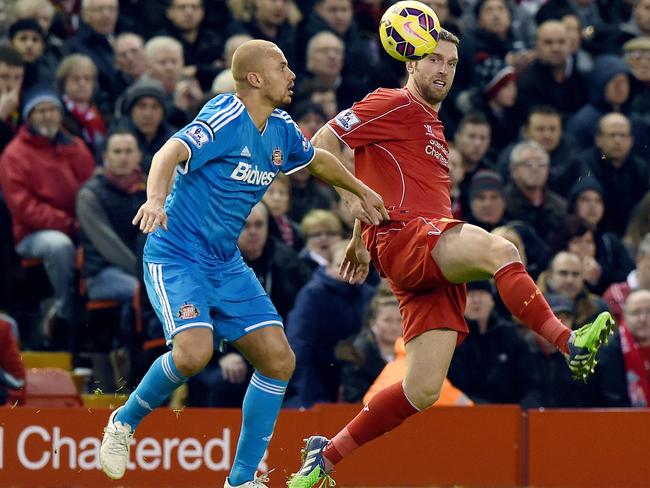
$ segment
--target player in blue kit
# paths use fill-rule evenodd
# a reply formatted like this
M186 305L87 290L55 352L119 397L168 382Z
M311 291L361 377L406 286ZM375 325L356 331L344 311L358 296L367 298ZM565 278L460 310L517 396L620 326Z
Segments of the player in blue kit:
M270 441L286 388L295 366L295 357L285 337L281 319L252 270L245 264L237 247L237 240L252 207L259 201L278 172L289 174L304 168L328 183L351 192L359 198L354 207L357 218L375 225L388 217L380 197L356 178L330 153L313 147L289 116L276 108L290 103L295 76L280 49L273 43L254 39L235 50L232 66L237 94L219 95L207 103L194 121L174 135L154 156L147 184L147 200L133 220L148 237L144 252L145 281L148 294L162 324L170 350L155 361L125 405L112 412L104 432L100 455L102 469L110 478L119 479L124 475L129 455L129 443L139 422L190 377L201 371L211 358L215 344L224 339L233 344L254 366L255 370L244 399L242 428L232 469L225 483L225 488L265 488L265 477L256 477L256 470Z

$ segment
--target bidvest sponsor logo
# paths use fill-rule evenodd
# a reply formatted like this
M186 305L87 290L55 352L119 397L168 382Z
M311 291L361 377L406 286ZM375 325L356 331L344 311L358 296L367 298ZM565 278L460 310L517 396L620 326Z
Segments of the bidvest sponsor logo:
M253 185L259 185L268 186L273 180L275 176L275 173L271 171L260 171L257 166L252 166L251 164L244 162L239 162L237 167L233 171L230 176L233 180L241 181Z
M161 438L147 437L131 440L130 460L127 465L128 470L137 470L151 471L161 469L165 471L176 470L195 471L203 468L212 471L229 471L231 467L231 429L223 428L220 437L210 437L200 440L194 437L178 438ZM79 440L63 435L61 427L55 426L48 429L40 425L28 425L20 432L16 441L16 458L23 468L32 471L47 469L62 470L79 470L88 471L101 469L99 458L101 440L96 437L84 437ZM4 429L0 427L0 470L4 469Z

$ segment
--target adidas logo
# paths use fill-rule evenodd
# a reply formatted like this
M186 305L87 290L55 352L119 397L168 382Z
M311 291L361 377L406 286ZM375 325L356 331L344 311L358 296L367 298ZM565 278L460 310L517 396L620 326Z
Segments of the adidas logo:
M250 157L251 155L251 153L248 147L246 145L242 150L240 154L240 156L245 157Z

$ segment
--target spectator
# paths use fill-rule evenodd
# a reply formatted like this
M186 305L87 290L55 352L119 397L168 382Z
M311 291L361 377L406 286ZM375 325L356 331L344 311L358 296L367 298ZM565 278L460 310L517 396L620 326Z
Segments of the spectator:
M560 194L566 194L571 186L577 179L580 174L580 166L573 165L573 156L575 152L575 142L563 130L561 114L552 106L538 106L531 110L526 121L521 130L521 140L513 142L501 152L498 165L500 174L508 181L510 174L509 167L512 150L518 142L527 141L537 142L550 155L549 186L552 190Z
M20 121L20 114L19 109L25 69L23 60L20 54L13 47L0 45L0 155L17 131Z
M521 221L513 220L504 225L492 229L491 233L501 236L513 243L517 248L521 259L530 275L536 279L541 272L545 270L548 264L549 256L548 246L535 231L531 226ZM499 302L497 306L504 316L509 316L506 307Z
M577 181L571 190L568 196L569 213L581 219L592 232L595 245L595 258L602 268L600 278L596 284L591 283L590 287L596 294L602 294L607 286L613 282L623 281L627 275L634 267L632 260L621 240L616 234L600 231L599 226L604 214L604 193L602 187L593 176L586 176Z
M630 294L625 302L624 311L624 321L619 324L618 333L610 341L608 345L600 350L597 357L600 364L589 383L594 388L596 396L595 406L602 407L630 407L647 408L650 404L650 290L638 290Z
M502 178L499 174L492 170L482 169L475 173L471 180L469 187L469 197L471 214L467 216L466 220L485 229L489 232L496 227L505 224L504 216L506 207L505 194L505 189Z
M307 213L314 209L330 209L334 208L336 200L336 193L323 185L313 177L308 170L304 169L291 174L290 176L291 184L291 206L288 215L293 221L300 222Z
M548 241L549 237L561 222L566 213L566 202L562 197L548 188L547 183L549 171L549 157L545 150L536 142L526 141L518 144L514 147L511 156L510 168L512 181L506 187L507 217L525 222L532 226L538 234Z
M340 220L333 212L319 209L315 209L306 214L300 225L302 235L306 242L306 246L300 253L299 257L311 270L328 265L332 258L332 246L343 237L343 228Z
M22 362L18 346L18 341L12 330L10 323L0 316L0 406L4 405L13 407L22 404L24 397L25 368Z
M630 110L640 116L640 117L646 125L650 123L650 36L645 37L638 37L626 42L623 46L624 59L630 69L632 76L632 84L631 103Z
M147 77L157 81L161 84L164 92L167 115L167 119L173 126L182 127L194 116L203 100L203 93L196 79L192 77L183 76L184 65L183 48L180 42L171 37L163 36L158 36L149 40L145 45L144 50L147 67Z
M312 278L298 294L294 307L289 314L287 321L287 334L289 342L296 355L296 372L292 380L293 395L289 395L285 405L295 407L310 407L317 402L337 402L339 393L341 364L334 358L335 347L338 342L357 334L361 328L366 308L375 290L368 285L350 285L340 277L339 267L345 256L347 243L341 241L332 246L331 261L324 267L317 269Z
M63 128L69 133L82 139L94 155L98 156L104 141L107 130L106 125L98 108L93 101L93 97L97 76L97 70L91 58L82 54L74 54L65 58L61 63L57 71L57 82L62 94L64 109Z
M75 199L80 186L92 175L95 165L92 155L80 139L68 136L61 132L62 104L53 90L37 88L26 94L23 109L23 118L26 122L12 142L7 146L0 159L0 181L13 221L13 233L17 253L22 256L42 259L50 282L54 291L55 302L45 323L45 335L51 337L56 324L62 327L72 323L74 319L72 289L75 271L75 240L78 226L75 216Z
M307 41L323 31L334 33L344 44L345 53L344 58L346 63L345 70L347 74L359 77L365 80L370 75L369 71L372 66L368 42L360 34L354 16L352 0L315 0L313 10L307 19L305 30L305 37ZM347 107L352 104L346 102L343 106Z
M567 30L569 45L569 54L572 58L577 70L584 75L591 73L594 65L592 57L583 47L583 41L582 37L583 27L579 16L571 9L566 9L559 14L559 19Z
M310 102L306 101L296 104L292 114L295 121L305 136L311 138L328 120L325 114L320 106Z
M402 336L402 322L397 299L391 294L384 294L379 291L370 304L368 312L367 325L353 338L351 342L345 341L337 346L336 351L337 359L344 362L341 373L342 402L359 403L365 394L387 364L395 359L395 341ZM341 347L348 345L352 347Z
M535 361L535 368L539 373L541 381L541 406L545 408L585 408L591 406L591 400L587 388L583 383L574 381L564 354L552 344L529 329L525 329L525 338ZM556 294L548 294L546 298L553 312L567 328L573 329L576 323L575 309L572 300L562 295Z
M134 213L145 201L144 180L140 162L142 156L135 135L125 130L112 132L108 137L103 155L103 168L98 168L92 178L83 185L78 194L76 208L80 226L80 239L84 255L82 275L85 279L88 298L92 300L117 300L122 308L122 346L130 335L131 324L127 321L137 286L138 267L142 266L137 257L138 228L130 224Z
M55 15L55 8L49 0L17 0L14 5L14 12L15 20L32 19L37 21L45 35L45 56L58 62L63 58L65 52L65 48L63 40L52 32L51 29Z
M468 293L465 313L470 333L456 351L449 368L448 377L450 381L476 403L518 403L524 408L532 408L540 406L541 400L539 374L533 366L533 357L514 324L501 320L494 312L495 303L493 286L489 280L467 283Z
M338 104L342 107L350 107L355 100L363 98L367 90L365 83L355 76L343 76L343 70L345 55L345 43L332 32L324 31L316 34L309 39L306 49L306 63L305 70L297 79L295 93L302 91L301 85L311 80L315 80L328 88L336 90ZM326 1L340 1L338 0L322 0ZM348 3L350 0L341 0Z
M339 111L338 108L338 104L336 95L336 91L332 88L324 85L316 81L308 89L309 95L309 99L311 102L320 105L325 114L328 121L329 120L335 117ZM304 83L302 88L306 88L307 83Z
M586 164L582 171L586 174L591 173L603 187L604 193L605 210L601 227L603 231L610 231L620 235L624 233L627 223L627 217L648 190L650 176L648 164L640 158L632 154L633 139L629 120L625 115L618 113L610 113L600 119L594 147L578 155L576 164Z
M289 9L291 5L290 0L253 0L254 7L253 16L250 22L244 24L245 29L253 38L262 39L273 42L281 49L285 56L290 67L296 67L298 59L297 54L298 43L297 42L297 29L289 22Z
M140 80L144 75L146 71L146 62L144 52L144 40L140 35L129 32L124 32L116 37L115 42L115 62L117 70L118 82L120 86L120 92L122 92L134 83Z
M650 0L635 0L633 3L632 15L626 23L621 26L621 30L630 37L643 36L650 36Z
M472 177L481 169L493 169L493 162L489 159L488 154L491 142L491 134L489 122L485 116L481 113L469 113L462 118L460 122L454 137L454 144L461 156L465 174L464 178L460 184L460 191L461 207L465 209L469 208L469 188Z
M499 151L516 138L520 128L521 122L518 112L515 108L517 100L517 91L515 69L511 66L506 64L501 58L493 56L484 60L474 68L479 79L478 84L479 92L475 98L474 105L480 111L485 114L490 125L491 143L491 149Z
M551 20L543 23L538 27L536 46L537 57L531 64L522 71L517 82L519 99L525 112L538 105L551 105L559 111L564 118L579 110L587 100L587 83L582 74L580 74L570 62L568 33L564 25L558 21Z
M619 262L613 248L608 260L607 254L601 254L599 261L597 254L596 236L594 231L580 216L568 216L556 232L553 239L551 252L555 254L560 251L565 250L578 255L581 259L583 270L583 278L589 290L600 296L612 282L622 280L634 268L619 240L619 252L624 260ZM617 269L617 265L623 267Z
M636 256L640 242L649 231L650 233L650 192L648 192L636 206L630 218L624 238L624 242L631 256Z
M54 73L57 60L50 59L44 55L45 51L45 39L43 31L38 22L32 19L24 19L15 22L11 25L9 31L10 41L10 45L19 52L24 62L24 76L23 87L25 91L37 85L44 84L52 84L55 77Z
M589 292L585 285L583 276L582 265L580 257L570 252L561 251L552 258L549 269L541 274L537 281L539 289L545 294L557 293L570 299L574 306L576 314L575 322L579 327L591 321L600 313L607 310L607 306L601 298Z
M595 64L590 85L590 101L572 116L567 125L567 131L578 143L581 148L586 148L592 145L596 134L598 123L602 116L610 112L619 112L627 115L630 119L635 140L641 142L648 138L644 134L649 128L635 115L630 112L630 76L629 69L625 63L620 57L613 55L604 55L597 58Z
M636 268L629 273L625 280L611 285L605 292L603 297L613 315L619 323L623 320L623 310L625 301L632 292L639 290L650 290L650 232L641 241L636 254Z
M291 220L287 215L290 205L291 191L291 183L289 177L279 172L269 187L262 200L266 205L272 217L269 222L269 234L273 237L280 239L286 245L297 251L303 250L304 242L298 224Z
M189 78L196 78L204 91L209 90L212 82L220 69L216 63L222 56L224 41L217 32L206 27L204 23L205 13L203 0L170 0L166 10L166 26L158 35L172 37L181 43L185 65L182 73Z
M268 235L270 213L268 209L263 203L259 203L252 209L245 226L239 238L238 245L244 260L252 269L260 282L270 297L280 316L286 321L288 313L293 308L297 293L309 279L310 275L309 270L302 261L297 258L296 252L278 240Z
M153 80L143 79L131 86L125 93L123 105L126 116L117 122L118 127L129 129L136 134L142 156L141 164L144 173L148 174L153 156L173 133L173 129L165 122L166 104L164 93L159 83Z
M233 55L236 49L243 43L253 39L250 35L243 33L239 33L231 36L227 39L225 43L223 56L225 68L231 68L232 60Z
M118 17L119 6L117 0L84 0L82 4L81 15L82 21L77 32L68 42L69 51L88 55L93 61L98 71L98 88L106 97L105 103L100 103L103 112L112 111L113 103L118 95L117 76L113 46L113 37Z

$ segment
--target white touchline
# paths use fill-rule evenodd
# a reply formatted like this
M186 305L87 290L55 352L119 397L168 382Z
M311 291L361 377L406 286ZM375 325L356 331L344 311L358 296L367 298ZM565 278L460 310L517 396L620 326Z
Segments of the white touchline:
M4 428L2 427L0 427L0 470L4 469L3 468L3 448L4 432Z

